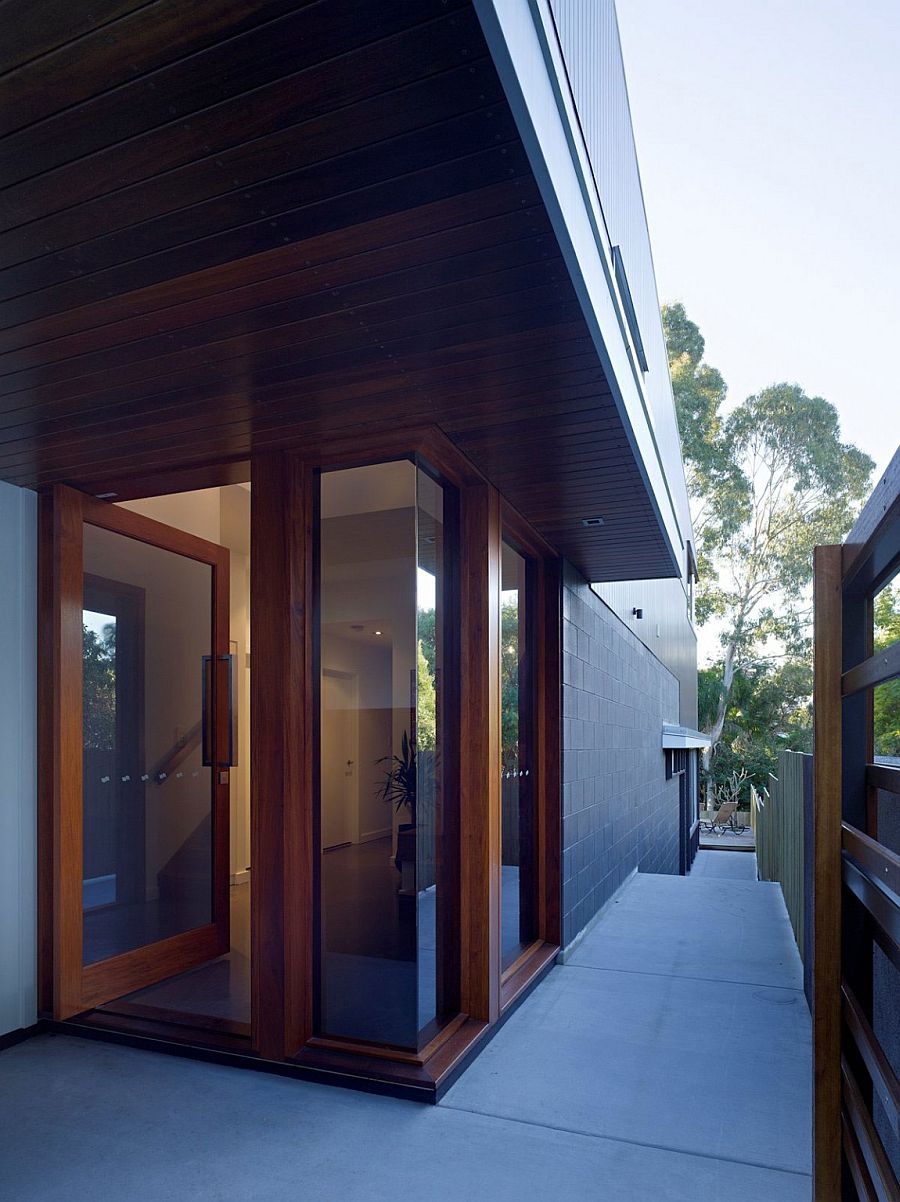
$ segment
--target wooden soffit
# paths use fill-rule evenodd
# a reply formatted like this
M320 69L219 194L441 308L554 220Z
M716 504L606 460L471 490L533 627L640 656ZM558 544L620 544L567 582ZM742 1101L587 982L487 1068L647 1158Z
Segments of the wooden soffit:
M59 481L100 493L108 480L249 457L252 452L312 442L354 431L436 423L553 545L593 580L671 575L670 559L473 9L460 0L211 1L188 9L181 0L34 1L0 40L0 443L0 479L39 490Z

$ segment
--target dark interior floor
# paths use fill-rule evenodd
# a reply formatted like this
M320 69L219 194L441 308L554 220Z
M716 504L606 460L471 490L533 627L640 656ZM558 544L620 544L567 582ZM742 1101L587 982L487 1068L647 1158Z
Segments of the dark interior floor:
M416 957L416 908L411 899L398 899L399 875L392 861L392 838L388 836L358 844L348 844L323 853L321 867L322 920L322 945L330 953L372 956L395 960L414 961Z
M322 857L322 975L320 1029L328 1034L403 1046L414 1046L419 1031L436 1018L436 890L423 890L415 900L398 896L399 875L391 857L392 841L389 837L330 850ZM133 1006L198 1025L250 1027L251 1014L250 987L250 884L231 887L231 952L199 967L122 997L105 1008L109 1011ZM518 930L518 868L503 866L503 960L512 959L521 947Z
M422 892L417 899L398 896L400 878L392 859L392 838L385 838L339 847L324 853L321 864L321 962L320 1027L329 1034L408 1047L415 1046L418 1030L435 1016L434 890Z
M125 996L118 1001L171 1012L173 1017L181 1015L249 1025L251 1014L250 989L250 883L233 885L230 890L231 920L231 952L191 970ZM117 1003L112 1003L107 1009L114 1010Z
M83 961L87 965L172 936L210 922L210 886L208 881L196 890L196 897L181 896L176 904L168 904L159 898L144 902L114 904L86 910L84 914L83 937Z

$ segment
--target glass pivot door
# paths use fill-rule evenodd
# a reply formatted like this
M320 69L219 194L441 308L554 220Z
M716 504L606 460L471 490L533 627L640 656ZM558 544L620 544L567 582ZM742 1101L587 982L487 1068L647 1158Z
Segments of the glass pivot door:
M53 1010L56 1019L67 1018L196 966L229 950L229 769L232 758L231 665L229 654L229 564L228 549L59 485L54 492L49 537L52 541L51 669L53 761L43 788L52 808L53 875L52 882Z

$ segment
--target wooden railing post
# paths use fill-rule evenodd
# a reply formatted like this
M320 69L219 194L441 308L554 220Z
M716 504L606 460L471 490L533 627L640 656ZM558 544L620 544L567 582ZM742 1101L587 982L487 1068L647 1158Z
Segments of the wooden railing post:
M842 550L840 546L816 547L814 554L814 795L813 828L813 1195L817 1202L841 1202L841 1082L840 1061L841 1019L841 891L842 720L841 707L842 636Z

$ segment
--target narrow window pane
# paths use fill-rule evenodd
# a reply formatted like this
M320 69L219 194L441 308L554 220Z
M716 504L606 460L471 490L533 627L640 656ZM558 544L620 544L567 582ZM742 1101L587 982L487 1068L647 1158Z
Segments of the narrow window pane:
M439 999L441 936L442 810L440 738L443 724L444 490L409 461L400 461L321 474L319 558L320 757L319 792L320 899L318 1028L325 1034L415 1048L444 1008Z
M528 594L529 565L523 556L504 541L501 562L501 854L502 865L501 930L502 965L505 970L536 937L536 883L534 783L532 622Z
M444 553L442 488L419 469L417 475L417 645L416 700L417 798L416 806L417 856L418 1029L422 1030L439 1017L437 960L438 938L438 908L445 900L438 895L439 859L441 848L442 807L440 762L438 751L443 698L439 684L443 683L443 614L440 600L443 595Z

